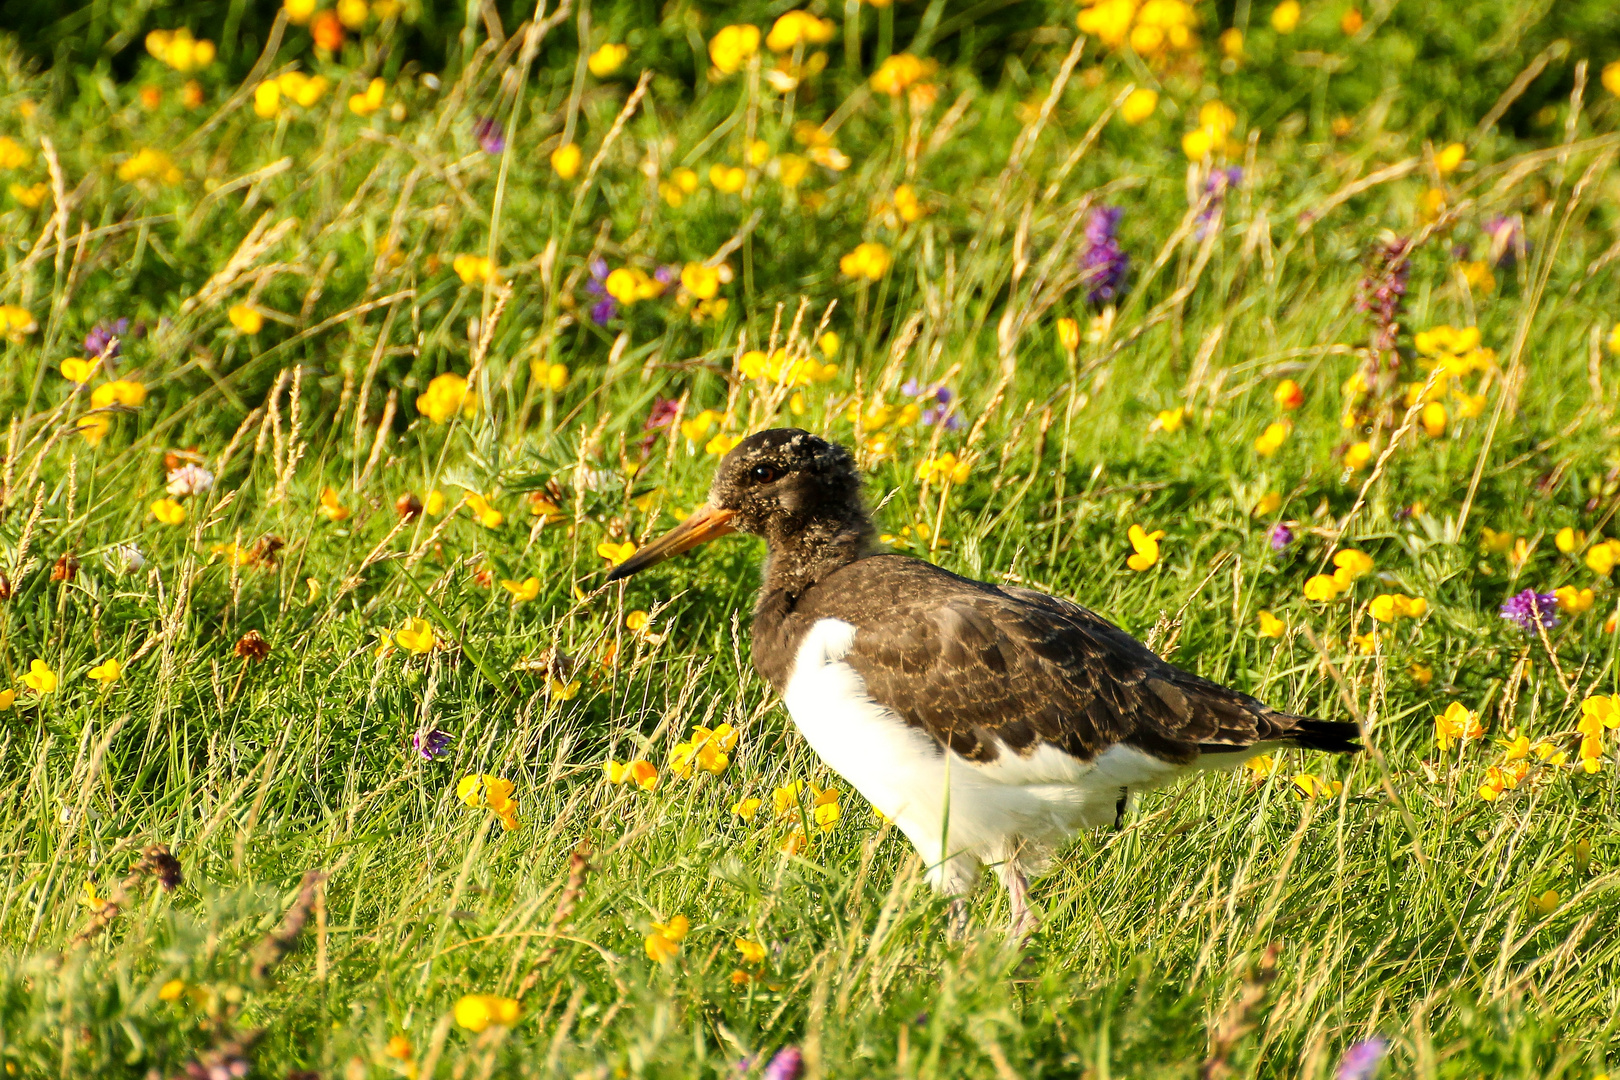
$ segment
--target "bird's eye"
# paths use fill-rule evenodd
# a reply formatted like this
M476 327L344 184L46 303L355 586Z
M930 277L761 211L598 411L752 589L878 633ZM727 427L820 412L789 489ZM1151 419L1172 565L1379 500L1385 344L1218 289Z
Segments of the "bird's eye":
M753 467L750 473L751 479L757 483L764 484L772 482L778 478L779 472L776 467L766 464L761 464Z

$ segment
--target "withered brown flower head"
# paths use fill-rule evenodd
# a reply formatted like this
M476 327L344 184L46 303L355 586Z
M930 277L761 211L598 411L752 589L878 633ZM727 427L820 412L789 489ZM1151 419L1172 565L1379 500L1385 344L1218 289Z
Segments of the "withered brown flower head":
M247 560L250 565L266 568L272 568L276 565L277 554L285 545L285 541L278 536L267 534L259 539L254 545Z
M234 648L234 652L238 657L256 662L263 661L268 655L271 650L271 646L257 630L249 630L239 639Z
M172 891L183 882L182 866L165 845L153 844L143 850L141 859L134 869L138 872L144 872L155 878L165 891Z
M61 556L54 565L51 574L51 581L71 582L76 577L80 564L75 556L70 552Z
M407 491L396 500L395 509L399 516L408 520L413 519L422 513L423 507L421 500L412 492Z
M0 602L7 601L11 599L14 594L12 585L8 577L2 572L0 572Z

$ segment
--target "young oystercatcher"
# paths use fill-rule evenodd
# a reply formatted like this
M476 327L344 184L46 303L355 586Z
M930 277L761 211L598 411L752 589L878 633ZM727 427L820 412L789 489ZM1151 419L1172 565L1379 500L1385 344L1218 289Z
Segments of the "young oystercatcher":
M706 504L666 535L638 550L607 578L617 581L708 540L736 530L765 537L769 553L752 629L754 665L781 695L795 723L817 754L911 839L935 888L958 898L972 887L982 865L994 865L1008 892L1015 934L1026 935L1036 925L1027 900L1028 877L1046 867L1057 847L1079 830L1120 821L1131 796L1197 770L1237 766L1249 756L1282 746L1347 753L1359 749L1357 724L1297 717L1176 667L1097 614L1066 600L1025 589L973 581L912 557L879 551L851 453L800 429L774 429L747 437L723 458Z

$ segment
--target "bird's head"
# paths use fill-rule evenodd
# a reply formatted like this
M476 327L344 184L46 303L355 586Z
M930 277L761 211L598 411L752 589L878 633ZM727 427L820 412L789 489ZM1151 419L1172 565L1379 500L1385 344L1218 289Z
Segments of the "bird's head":
M809 535L832 538L849 532L862 541L869 527L861 496L861 480L852 455L842 447L800 429L785 428L762 431L743 440L723 458L711 486L708 501L673 530L639 550L609 574L609 581L619 580L716 537L735 531L764 536L773 548Z

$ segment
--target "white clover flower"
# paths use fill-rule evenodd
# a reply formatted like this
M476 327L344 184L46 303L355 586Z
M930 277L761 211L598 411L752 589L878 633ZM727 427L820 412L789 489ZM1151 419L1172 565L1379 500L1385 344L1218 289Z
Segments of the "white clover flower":
M167 473L167 490L170 495L176 497L206 493L214 486L215 478L213 474L201 466L189 463Z

